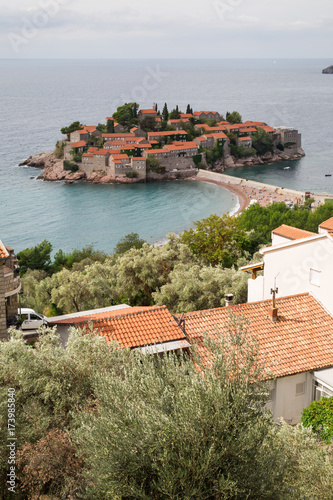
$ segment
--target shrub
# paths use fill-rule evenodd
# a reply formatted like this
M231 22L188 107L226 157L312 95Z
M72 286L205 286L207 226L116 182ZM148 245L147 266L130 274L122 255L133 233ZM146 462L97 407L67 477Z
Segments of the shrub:
M284 151L284 145L282 143L278 143L276 147L277 147L277 149L281 150L279 151Z
M193 156L193 162L194 162L197 167L200 162L201 164L202 159L202 155L200 154Z
M58 159L63 159L64 157L64 152L65 142L61 141L57 141L56 146L54 153L54 156Z
M306 428L311 426L314 431L318 433L321 438L328 444L329 444L333 437L333 397L328 398L324 397L319 401L313 401L308 407L304 409L302 413L302 417L301 421Z
M126 175L127 178L136 178L138 177L138 173L135 171L129 171L131 172L127 172Z
M63 165L64 170L74 172L78 171L79 169L78 165L74 163L67 160L64 161L64 167Z

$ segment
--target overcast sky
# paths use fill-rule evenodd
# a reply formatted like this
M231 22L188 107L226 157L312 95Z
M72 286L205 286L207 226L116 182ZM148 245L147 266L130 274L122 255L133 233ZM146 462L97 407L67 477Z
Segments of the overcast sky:
M207 58L333 58L333 0L170 0L164 1L156 0L15 0L2 5L0 24L0 58Z

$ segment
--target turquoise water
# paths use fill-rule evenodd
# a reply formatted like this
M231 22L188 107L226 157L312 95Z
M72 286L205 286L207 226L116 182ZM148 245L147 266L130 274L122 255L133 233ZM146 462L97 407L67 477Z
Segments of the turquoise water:
M235 208L236 200L235 196L214 185L188 181L125 186L48 183L35 180L39 173L36 169L18 167L18 163L35 153L53 149L57 139L61 138L60 128L77 120L89 125L104 121L119 105L136 100L144 107L150 107L154 101L162 108L165 101L171 108L178 104L183 111L189 102L195 109L215 109L224 115L226 111L239 110L244 119L262 120L273 126L282 125L294 126L302 132L304 148L307 156L298 162L289 163L290 170L283 170L288 164L232 170L227 173L296 189L333 192L333 177L325 179L325 174L333 172L333 75L321 75L321 70L333 62L328 60L144 60L140 61L98 60L66 60L0 61L0 240L14 247L17 251L36 244L46 237L57 251L59 247L66 251L92 243L99 248L110 252L121 237L133 231L150 242L163 240L169 231L179 232L190 226L192 222L213 213L222 213ZM155 77L146 86L147 76L155 73Z

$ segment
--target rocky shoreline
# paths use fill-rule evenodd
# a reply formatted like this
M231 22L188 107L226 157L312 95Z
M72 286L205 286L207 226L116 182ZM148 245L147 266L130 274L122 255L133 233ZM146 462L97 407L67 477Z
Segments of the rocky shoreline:
M305 156L305 152L300 148L297 153L288 154L284 152L274 153L267 153L260 157L250 157L246 158L236 159L231 156L229 156L222 161L216 164L213 170L218 172L222 172L226 169L230 168L245 167L263 165L268 165L273 164L278 162L289 161L293 161L298 160Z
M83 181L97 184L101 183L130 184L142 182L142 180L134 178L127 178L123 177L118 179L109 176L102 172L94 172L88 175L81 171L73 172L63 170L63 160L56 157L53 152L45 152L43 153L37 153L21 163L20 166L28 166L43 169L43 172L36 178L46 181L63 181L67 183L72 183L76 181ZM254 166L271 164L284 161L293 161L301 159L305 154L303 150L299 149L297 153L289 154L289 155L284 152L276 153L268 153L260 157L252 157L239 159L235 159L230 155L222 161L217 163L213 169L208 169L218 172L224 172L225 169L232 168ZM174 180L175 176L166 178L162 175L161 180Z

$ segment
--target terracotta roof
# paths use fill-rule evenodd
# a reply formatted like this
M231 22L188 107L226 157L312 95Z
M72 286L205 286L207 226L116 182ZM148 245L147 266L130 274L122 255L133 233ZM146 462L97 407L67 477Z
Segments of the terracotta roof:
M91 133L97 130L96 127L97 126L86 126L83 128L85 128L87 132Z
M75 143L70 143L71 147L76 148L85 147L86 145L86 141L82 140L80 141L79 141Z
M157 136L160 137L174 135L187 135L187 132L183 130L179 130L177 131L171 131L153 132L148 132L148 138Z
M9 254L5 246L1 241L0 239L0 259L4 259L10 256L9 255Z
M244 122L243 125L250 126L254 126L267 125L263 122L262 122L247 120L249 121Z
M128 155L126 154L114 154L113 156L112 154L112 159L117 160L125 159L129 159Z
M107 341L115 341L119 343L121 347L127 347L131 348L144 346L178 340L186 340L185 335L165 305L160 307L141 307L118 310L107 313L98 314L88 317L76 318L70 322L77 323L79 327L85 327L89 321L92 321L94 329L98 331L101 336L105 337Z
M283 237L291 240L295 240L305 238L312 236L317 236L317 233L315 233L297 228L283 224L281 226L273 230L272 233Z
M226 128L230 130L238 130L240 128L244 128L244 125L246 124L241 123L239 124L230 124L226 125Z
M323 222L319 225L320 228L328 230L333 230L333 217L331 217L331 218Z
M193 149L198 149L198 147L197 143L193 141L189 142L179 142L175 141L175 143L169 145L169 144L164 146L164 150L165 149L172 151L182 150Z
M132 161L145 161L146 159L147 158L141 157L132 157Z
M252 140L250 136L245 136L247 137L240 137L239 140L242 141L250 141Z
M264 125L259 127L260 129L261 127L264 131L268 133L272 132L275 132L275 129L269 126Z
M185 118L181 118L179 119L169 119L168 122L172 123L176 123L176 124L181 122L185 123L189 122L189 120Z
M221 133L216 133L212 134L213 137L217 139L222 139L220 138L224 139L229 140L225 133L223 132L219 132Z
M131 133L104 133L103 132L102 137L106 139L119 138L127 138L131 137L135 138L135 134Z
M94 147L90 147L87 152L90 153L92 153L98 150L100 148Z
M81 156L84 157L94 157L94 154L92 153L85 153Z
M246 133L253 132L257 132L257 128L253 127L244 127L246 128L241 128L239 129L239 133Z
M54 321L53 322L51 317L49 323L56 324L73 324L82 323L86 321L91 321L101 319L106 319L110 317L118 316L130 313L141 311L147 309L147 307L141 306L136 307L130 307L122 309L117 309L109 311L105 311L98 313L93 313L88 315L84 314L73 317L69 317L61 319Z
M134 133L134 131L138 130L138 127L134 126L136 127L131 128L130 131L132 133Z
M210 113L215 114L219 114L215 111L194 111L193 114L193 116L199 116L201 114L208 114Z
M94 155L102 155L104 156L111 153L109 152L111 151L103 149L99 149L93 152Z
M139 113L146 114L157 114L157 111L154 109L143 109L139 111Z
M192 118L193 116L192 114L182 113L180 115L181 120L183 118Z
M166 155L167 151L166 149L150 149L149 151L145 151L146 154L149 155L153 155L159 153L165 153Z
M214 337L227 331L231 312L249 321L245 329L250 332L259 343L259 357L261 361L265 361L266 369L275 376L280 377L333 366L333 319L317 301L310 295L306 293L282 298L276 300L276 306L278 310L278 320L274 323L268 313L272 306L272 301L268 300L184 314L186 334L191 344L196 342L200 354L205 358L209 359L209 353L203 345L203 335L208 334Z

